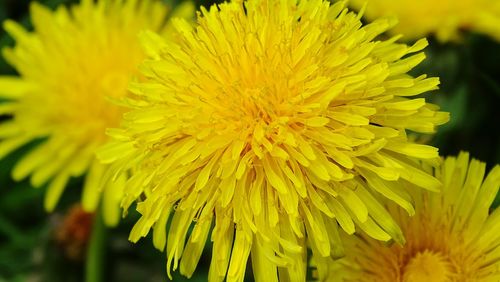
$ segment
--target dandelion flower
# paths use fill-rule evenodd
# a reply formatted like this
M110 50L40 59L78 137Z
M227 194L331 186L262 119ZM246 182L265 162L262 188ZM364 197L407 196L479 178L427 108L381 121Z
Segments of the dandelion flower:
M213 254L208 281L242 281L247 261L250 255L256 281L305 281L307 244L321 257L340 252L338 226L352 234L357 226L378 239L404 241L400 229L376 200L374 194L386 196L414 213L408 193L399 183L411 183L437 192L441 183L417 168L415 159L433 160L438 157L436 148L411 143L406 138L405 129L432 134L436 126L447 121L449 116L421 98L411 99L416 95L437 88L438 78L412 77L406 73L424 59L425 39L412 46L396 43L396 38L381 42L373 38L392 26L392 21L383 19L362 27L360 16L345 9L342 3L331 4L322 0L289 1L251 0L226 3L201 10L194 28L181 19L173 22L178 43L170 42L151 32L142 33L141 40L151 56L139 68L148 81L131 84L130 90L138 97L130 102L131 111L126 113L121 127L107 132L115 139L98 151L98 156L116 174L134 167L134 174L127 182L122 204L127 209L135 201L142 216L131 232L130 239L136 241L153 229L153 242L158 249L166 250L168 271L179 268L182 275L192 275L212 227ZM166 225L171 216L171 224L167 234Z
M14 179L19 180L31 175L31 184L36 187L49 183L45 200L45 208L52 212L70 177L82 176L87 171L83 196L83 205L86 210L94 210L99 200L99 187L103 184L105 167L95 158L95 149L106 141L105 128L119 125L123 110L109 101L127 96L127 84L136 71L137 66L145 56L137 38L137 33L144 28L162 32L169 29L164 23L169 10L161 2L152 0L138 1L103 0L99 1L86 0L69 8L62 6L52 11L34 2L30 7L34 31L30 33L13 21L6 21L4 27L16 41L16 47L4 49L3 56L20 73L19 77L0 76L0 97L8 101L0 105L0 114L13 115L12 119L0 124L0 158L25 144L37 139L43 138L42 142L21 159L15 166L12 173ZM119 203L122 192L118 181L104 191L104 213L107 224L114 225L120 217Z
M486 164L474 159L469 162L469 153L461 153L457 158L449 156L433 174L444 183L442 193L429 193L418 189L413 189L417 214L411 218L404 214L399 208L392 206L391 213L403 229L407 239L406 246L388 246L374 240L363 234L356 236L345 236L346 257L334 263L318 263L318 273L321 281L416 282L426 281L430 282L465 281L469 282L482 281L500 281L500 231L500 209L496 209L490 214L489 209L497 194L500 184L500 166L496 165L484 179Z
M440 1L424 0L419 1L405 0L373 0L368 2L365 15L368 20L372 20L382 16L396 16L400 22L395 28L390 31L394 34L404 34L404 38L411 40L416 39L432 34L436 35L437 39L443 42L460 39L460 30L467 30L485 34L491 36L500 42L500 31L498 27L500 24L500 1L482 0L444 0ZM353 7L361 9L367 0L352 0L350 2Z

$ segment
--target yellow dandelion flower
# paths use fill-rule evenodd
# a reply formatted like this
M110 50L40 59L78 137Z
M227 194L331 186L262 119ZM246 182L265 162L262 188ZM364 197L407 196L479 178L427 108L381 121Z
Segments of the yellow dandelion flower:
M123 110L109 101L128 95L127 84L136 71L137 66L145 56L137 38L137 33L144 28L162 32L169 29L165 22L169 9L159 1L86 0L69 8L61 6L54 12L34 2L30 7L34 31L30 33L13 21L6 21L4 27L16 41L16 46L3 50L4 57L20 73L19 77L0 77L0 97L8 100L0 105L0 114L13 115L12 119L0 124L0 158L27 143L40 138L45 138L43 142L21 159L13 168L12 175L17 181L31 175L31 184L36 187L49 183L45 200L46 210L53 210L69 179L87 173L82 201L86 210L93 210L98 203L100 187L103 183L105 167L95 158L95 149L108 139L104 132L107 127L118 126ZM122 194L119 182L115 182L103 192L104 213L107 224L115 225L120 217L119 202Z
M405 39L411 40L420 38L432 34L436 35L437 39L444 42L449 41L454 41L460 38L460 30L467 30L486 34L500 41L500 5L500 1L496 0L443 0L439 1L427 0L414 1L412 0L353 0L349 2L355 8L360 9L368 2L366 9L365 15L368 20L373 20L379 17L386 16L396 16L399 20L399 24L390 32L394 34L403 34Z
M441 194L413 189L417 214L410 218L397 207L391 206L390 212L403 229L407 239L405 246L388 246L374 240L363 234L356 236L345 236L346 257L335 262L317 259L318 273L322 281L422 282L459 282L500 281L500 209L496 209L490 214L489 209L500 187L500 165L496 165L484 180L486 165L478 160L469 160L469 153L461 153L458 158L449 157L434 172L435 176L443 182L443 190Z
M191 277L212 225L213 256L208 281L242 281L249 255L257 281L277 281L278 277L295 281L304 281L306 272L306 237L314 253L325 256L340 252L338 225L351 235L357 226L378 239L404 241L400 229L373 196L380 193L414 212L408 192L396 183L411 183L437 192L441 183L418 169L414 158L432 160L438 157L436 148L410 143L405 136L405 129L428 133L434 132L435 126L448 120L448 113L438 112L436 106L410 97L437 88L438 78L412 77L406 73L424 59L423 49L427 44L424 39L411 46L396 43L396 38L381 42L373 38L392 26L392 21L384 19L362 27L359 15L348 11L342 3L331 4L323 0L250 0L226 3L202 10L194 29L183 20L174 21L178 43L172 43L151 32L142 33L142 42L151 55L139 68L148 81L131 84L131 90L139 97L129 105L134 109L125 114L122 127L108 132L114 139L97 153L115 174L133 167L135 172L126 185L123 204L126 209L135 201L142 216L131 232L130 239L135 242L154 228L153 241L158 249L167 251L167 270L180 268L181 273ZM169 231L164 230L173 213Z

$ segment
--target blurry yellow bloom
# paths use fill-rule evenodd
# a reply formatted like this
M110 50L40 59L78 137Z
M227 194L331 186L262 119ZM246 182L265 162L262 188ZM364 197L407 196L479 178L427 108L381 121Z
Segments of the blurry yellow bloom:
M403 230L408 242L403 247L395 245L389 247L362 234L355 236L342 236L345 240L346 257L335 262L328 260L316 260L320 281L412 282L440 282L457 281L461 282L500 281L500 212L498 208L490 214L489 209L499 189L500 183L500 165L495 166L484 180L486 164L476 160L469 161L468 153L461 153L458 158L448 157L433 174L444 183L442 194L412 189L417 212L415 216L410 218L394 205L389 209Z
M154 228L153 240L158 249L166 249L168 270L178 268L186 276L192 276L214 221L215 226L211 238L214 245L209 281L243 281L247 259L251 256L256 281L304 281L306 273L306 238L314 253L325 257L342 252L337 225L352 234L357 226L377 239L404 242L400 229L375 198L384 195L414 213L405 183L413 183L428 190L439 191L440 182L417 168L415 159L433 160L438 157L436 148L411 143L406 138L405 129L432 134L436 126L449 120L447 113L438 112L436 106L410 97L437 88L438 78L412 77L405 73L424 60L423 48L428 44L423 39L412 46L395 43L395 39L377 42L374 38L392 26L392 22L382 19L363 27L357 14L348 12L341 3L334 4L321 0L251 0L227 3L202 10L195 29L180 19L174 22L178 44L162 40L158 35L150 32L142 34L142 41L150 56L141 66L141 72L149 81L131 84L131 89L139 98L130 101L131 112L125 113L122 128L108 131L115 140L99 151L99 156L105 163L111 163L114 174L136 166L135 173L127 183L123 204L126 209L135 201L142 216L131 232L130 239L135 242ZM165 228L172 213L171 226L167 234Z
M166 30L165 24L168 8L158 0L137 1L103 0L99 1L85 0L80 4L68 8L61 6L54 12L34 2L30 7L34 31L28 32L15 22L6 21L4 27L16 41L16 47L4 49L3 56L19 72L20 77L0 77L0 97L9 100L0 105L0 113L10 115L14 118L0 124L0 158L27 143L39 138L47 138L43 142L21 159L15 166L12 173L14 179L19 180L31 175L31 183L36 187L49 183L45 200L46 210L53 210L70 177L79 176L88 171L83 194L83 205L86 210L94 210L99 200L100 190L104 183L105 167L95 159L94 150L108 139L104 129L118 125L122 115L122 109L109 101L128 95L127 85L145 55L137 39L137 33L143 29L151 29L160 32ZM103 198L105 220L109 225L117 224L120 215L119 206L124 178L121 182L114 182L105 189Z
M371 21L383 16L394 16L398 18L399 22L390 32L393 34L403 34L404 38L408 40L418 39L433 34L441 41L459 40L461 30L467 30L486 34L500 41L500 0L422 0L418 1L412 0L352 0L348 3L359 10L367 2L365 14L366 18Z

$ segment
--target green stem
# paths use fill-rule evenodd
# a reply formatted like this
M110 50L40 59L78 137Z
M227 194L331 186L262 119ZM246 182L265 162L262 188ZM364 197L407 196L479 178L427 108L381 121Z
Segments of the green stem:
M104 281L103 272L103 258L105 257L105 253L106 231L106 227L103 222L102 216L100 209L96 211L92 228L92 232L90 240L88 247L87 252L85 271L85 282L100 282Z

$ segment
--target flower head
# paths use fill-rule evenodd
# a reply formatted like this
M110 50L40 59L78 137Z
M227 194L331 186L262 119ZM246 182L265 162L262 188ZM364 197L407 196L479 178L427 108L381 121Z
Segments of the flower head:
M431 282L464 281L470 282L479 281L499 281L500 277L500 233L498 229L500 225L500 208L490 213L489 209L500 187L500 165L495 166L484 179L486 164L474 159L470 161L468 153L461 153L458 158L448 157L441 166L434 171L435 176L443 182L442 194L413 189L417 214L410 218L397 207L391 206L390 211L402 228L407 240L404 246L388 246L374 240L363 234L355 236L345 236L346 257L335 262L324 260L317 260L318 272L321 281L356 281L379 282L414 282L426 281Z
M324 256L339 253L338 226L352 234L357 226L378 239L404 241L400 229L375 198L385 196L397 202L413 213L410 196L400 183L411 183L436 192L441 182L416 168L414 158L432 160L437 157L437 148L409 143L405 134L406 129L428 133L434 132L435 126L447 121L449 115L437 111L437 106L410 97L437 88L438 78L412 77L406 73L425 58L421 51L426 45L425 39L412 46L395 43L396 39L381 41L373 39L393 25L390 20L380 20L362 27L360 16L346 10L342 3L332 4L322 0L250 0L226 3L202 10L194 29L181 19L174 22L178 43L169 42L150 32L142 34L143 45L150 53L150 59L141 64L141 73L149 80L130 85L137 98L130 101L131 111L125 114L122 127L108 132L115 139L97 153L116 173L134 167L134 174L127 183L123 204L126 209L135 201L142 216L131 232L130 239L136 241L154 227L153 239L157 248L167 251L167 269L180 267L180 272L188 276L193 273L212 225L213 254L209 281L242 281L249 255L258 281L274 281L288 277L294 281L304 281L306 272L306 237L314 253ZM170 231L164 230L172 213Z
M93 210L98 203L100 187L103 183L105 167L95 158L94 150L106 141L105 128L119 125L123 110L109 101L128 96L127 84L136 72L137 66L145 56L137 38L137 33L144 28L162 32L168 28L164 24L169 9L159 1L85 0L69 8L61 6L54 12L35 2L30 6L34 31L30 33L13 21L5 21L5 29L16 39L16 47L4 49L3 56L19 72L20 77L0 77L0 97L9 100L0 105L0 113L14 116L0 125L0 158L34 139L45 138L43 142L21 159L13 169L13 178L19 180L31 175L31 183L36 187L49 183L45 200L46 210L53 210L70 177L79 176L87 172L83 196L83 204L86 210ZM121 190L119 182L114 182L104 192L105 220L110 224L116 223L119 218L119 204Z
M500 1L482 0L443 0L439 1L425 0L416 1L408 0L377 0L368 2L365 15L369 21L384 16L396 16L399 20L399 24L390 32L394 34L403 34L405 39L416 39L433 34L441 41L459 40L461 30L467 30L486 34L500 41L500 31L498 27L500 24ZM367 0L353 0L349 2L353 7L361 9Z

